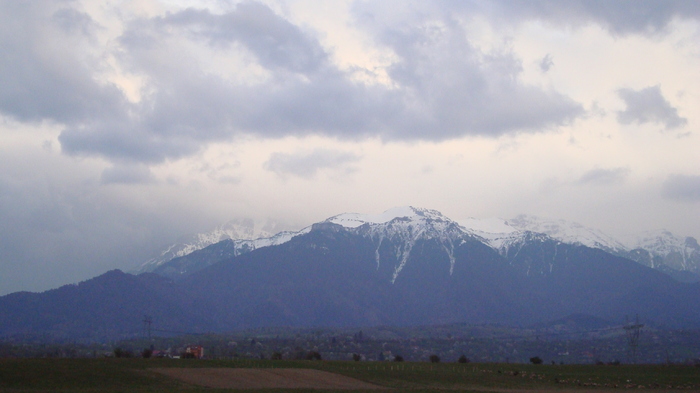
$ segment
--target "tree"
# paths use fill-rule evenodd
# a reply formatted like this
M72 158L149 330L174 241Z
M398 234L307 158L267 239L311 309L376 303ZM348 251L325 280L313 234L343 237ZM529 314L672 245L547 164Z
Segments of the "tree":
M355 352L352 356L353 360L357 362L361 360L361 355L360 355L356 353Z
M133 357L133 353L129 350L123 350L123 349L119 347L114 350L114 356L117 358L129 358Z
M432 356L431 354L429 358L431 363L439 363L440 361L440 357L438 355L434 354Z
M540 357L536 356L529 359L532 364L538 365L543 363L543 361Z
M149 348L147 348L143 350L142 353L141 352L143 358L149 358L152 356L153 352L153 350Z
M273 352L271 356L271 360L282 360L282 355L281 353L276 351L277 352Z
M468 359L463 353L458 360L458 363L462 363L467 364L465 363L470 363L470 359Z
M322 360L321 354L317 351L309 351L306 356L306 359L309 360Z
M394 361L397 362L403 362L404 360L404 359L401 355L397 355L394 357Z

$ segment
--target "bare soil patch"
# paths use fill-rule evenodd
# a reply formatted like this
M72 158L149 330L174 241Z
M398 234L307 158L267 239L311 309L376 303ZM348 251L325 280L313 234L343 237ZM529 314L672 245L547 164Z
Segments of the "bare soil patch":
M350 390L371 389L383 389L385 388L345 376L324 371L312 369L258 369L236 368L155 368L149 370L177 379L186 383L212 388L235 389L299 388L304 389L346 389Z

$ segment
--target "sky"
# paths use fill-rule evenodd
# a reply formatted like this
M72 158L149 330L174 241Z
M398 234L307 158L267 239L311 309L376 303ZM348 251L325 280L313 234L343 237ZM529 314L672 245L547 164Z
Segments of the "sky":
M0 295L18 291L41 291L90 278L112 269L130 270L183 235L205 231L231 220L244 218L275 223L279 229L298 229L343 212L374 213L405 205L436 209L452 219L508 217L524 214L574 221L616 236L664 228L680 236L700 237L700 1L590 0L395 1L305 0L217 1L149 0L0 0Z

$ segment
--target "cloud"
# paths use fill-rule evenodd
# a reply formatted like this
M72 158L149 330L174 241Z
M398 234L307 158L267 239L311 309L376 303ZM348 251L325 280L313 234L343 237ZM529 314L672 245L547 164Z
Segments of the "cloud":
M116 194L112 190L101 193L97 182L89 180L93 172L89 165L48 153L27 152L15 153L4 151L5 155L22 156L19 160L14 156L11 168L5 160L1 160L0 189L0 288L0 295L17 290L45 290L56 286L89 278L114 267L127 268L142 259L179 230L170 230L167 214L138 208L129 204L134 195Z
M216 15L204 10L188 9L156 20L164 26L179 26L187 29L189 34L207 40L210 45L229 48L232 43L239 42L254 54L262 66L272 69L281 69L293 72L308 73L316 71L327 63L328 55L318 41L293 24L277 15L268 7L260 3L245 2L238 5L235 11L220 15Z
M143 184L150 183L154 181L153 175L148 167L143 165L130 165L116 165L110 168L104 170L101 176L101 184Z
M289 174L305 178L312 178L321 170L325 169L342 170L352 170L347 165L359 161L361 157L351 152L325 149L317 149L309 153L297 153L293 154L277 152L272 154L268 160L264 165L265 169L282 176Z
M264 138L316 135L349 140L376 138L386 141L441 141L470 136L496 137L526 132L541 132L568 125L584 114L583 106L561 92L528 84L522 81L522 61L509 46L487 48L470 42L470 22L474 15L487 15L496 25L504 21L540 19L568 24L598 23L617 33L660 31L675 17L697 17L696 2L620 2L571 1L557 2L502 2L486 8L481 2L443 2L427 3L357 2L353 7L354 27L371 38L374 48L386 54L387 82L357 82L354 72L339 68L317 32L294 23L258 1L247 1L221 13L191 8L150 18L127 19L108 47L101 47L95 38L102 28L73 1L5 2L0 5L0 84L0 112L22 121L53 121L63 126L59 140L63 154L104 157L112 162L153 164L189 156L218 141L228 141L241 136ZM671 129L688 123L662 96L657 86L655 92L619 90L628 107L618 115L621 122L661 122ZM141 80L140 99L134 103L102 75L115 67ZM549 54L539 64L544 73L554 64Z
M668 101L663 97L659 85L637 90L625 88L618 90L618 94L625 102L627 108L623 111L619 111L617 115L618 122L622 124L630 124L659 123L663 124L668 128L677 128L687 124L687 119L679 116L676 108L672 107Z
M535 19L543 20L553 24L578 27L590 23L598 24L614 35L640 34L649 35L663 33L669 24L675 19L700 19L700 4L693 0L670 0L666 1L646 0L613 0L609 1L565 0L555 1L545 0L512 1L502 0L497 2L497 6L485 7L478 3L468 3L483 12L495 18L506 18L517 21Z
M630 175L630 168L614 168L610 169L593 169L582 175L578 181L579 184L608 185L622 183Z
M694 202L700 202L700 176L684 175L670 175L662 185L662 195L670 199L673 199L681 201Z
M379 47L392 52L397 57L387 70L402 103L401 116L391 123L388 138L400 139L444 140L469 135L478 135L492 137L524 131L536 132L568 124L584 113L582 106L563 94L525 84L521 81L522 63L509 46L499 47L487 51L477 48L468 39L469 15L452 14L451 9L432 8L426 4L425 8L396 13L396 4L386 2L374 3L363 3L354 10L358 25L373 37Z
M121 35L110 40L110 47L100 47L95 38L99 26L73 3L3 3L2 37L0 111L23 121L49 120L64 126L59 139L63 154L104 157L112 162L153 164L189 156L217 141L229 141L242 135L263 138L316 135L353 140L376 137L386 141L441 141L472 135L492 137L523 132L539 132L571 123L584 112L581 105L563 94L521 82L522 62L508 47L485 51L473 45L466 37L468 22L456 20L447 13L431 13L429 5L419 3L409 6L426 17L415 19L410 12L396 16L379 4L365 5L365 10L375 15L373 24L360 17L357 25L376 38L375 44L396 54L394 62L388 65L389 83L358 82L353 71L341 70L319 40L319 34L286 19L261 3L250 0L222 13L199 9L187 9L155 17L125 20ZM141 81L139 101L131 102L120 89L102 76L115 66Z
M75 124L123 116L125 108L125 101L119 89L109 82L98 82L102 67L92 36L97 27L88 15L74 8L74 1L57 2L40 0L29 2L0 2L0 87L0 112L22 121L36 122L50 120L66 124Z
M540 66L541 71L545 73L549 71L554 64L552 58L551 54L547 54L539 63L539 68Z

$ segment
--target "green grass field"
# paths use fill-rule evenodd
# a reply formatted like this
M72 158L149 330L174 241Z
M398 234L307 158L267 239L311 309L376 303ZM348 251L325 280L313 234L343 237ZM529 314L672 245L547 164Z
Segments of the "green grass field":
M192 392L205 391L210 392L233 391L203 388L185 384L149 371L148 368L177 367L235 367L258 368L313 368L341 374L389 388L419 392L443 390L447 389L457 391L549 390L554 391L596 390L663 391L700 391L700 368L687 366L631 365L610 366L497 364L415 363L312 361L237 360L232 361L155 359L0 359L0 391L13 392L90 392L94 391L117 392L164 392L173 391ZM282 392L312 391L295 389L279 389L271 391Z

